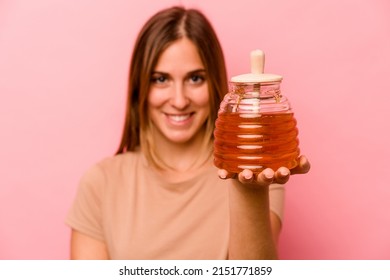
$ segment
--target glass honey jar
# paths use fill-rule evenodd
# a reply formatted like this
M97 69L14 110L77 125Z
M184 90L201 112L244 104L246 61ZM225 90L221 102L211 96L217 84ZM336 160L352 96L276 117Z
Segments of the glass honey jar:
M298 164L299 148L297 122L288 100L280 91L282 76L263 73L265 56L261 50L251 51L251 73L232 77L229 86L229 90L220 105L214 133L214 164L220 169L224 169L231 173L238 173L245 169L250 169L256 174L269 167L275 171L280 167L294 168Z

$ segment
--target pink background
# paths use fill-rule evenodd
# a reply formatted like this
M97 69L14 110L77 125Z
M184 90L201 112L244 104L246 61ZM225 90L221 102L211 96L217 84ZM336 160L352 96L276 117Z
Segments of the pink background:
M69 230L64 224L64 219L75 193L80 176L89 166L103 157L113 154L118 144L123 122L125 94L129 60L135 37L144 21L160 8L182 3L189 7L198 7L210 18L218 33L224 49L230 76L249 71L249 50L262 48L266 54L266 72L284 75L283 91L293 105L299 124L302 151L311 159L312 169L308 175L292 177L287 187L286 213L280 244L280 258L285 259L390 259L389 121L390 117L390 2L386 0L303 0L299 1L267 0L214 1L207 0L173 1L82 0L78 1L58 0L1 0L0 5L0 220L0 259L68 259Z

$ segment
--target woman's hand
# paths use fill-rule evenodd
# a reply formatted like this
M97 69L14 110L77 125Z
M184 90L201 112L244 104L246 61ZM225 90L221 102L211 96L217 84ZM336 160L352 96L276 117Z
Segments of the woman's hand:
M236 178L243 184L256 183L256 185L264 186L268 186L272 183L284 184L288 182L290 175L295 174L304 174L310 171L310 164L307 158L303 155L298 158L298 165L294 168L290 170L285 167L281 167L275 171L270 168L265 169L256 176L251 170L246 169L238 174L230 173L223 169L218 170L218 174L221 179Z

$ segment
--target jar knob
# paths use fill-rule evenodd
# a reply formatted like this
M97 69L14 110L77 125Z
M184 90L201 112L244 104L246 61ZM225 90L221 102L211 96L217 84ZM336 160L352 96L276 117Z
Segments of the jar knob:
M263 51L258 49L256 50L251 51L250 55L251 57L251 73L256 74L263 74L264 72L265 56Z
M251 73L244 74L232 77L230 81L237 83L262 83L277 82L281 82L283 76L277 75L264 73L265 57L265 53L261 50L258 49L251 51L250 55L251 69Z

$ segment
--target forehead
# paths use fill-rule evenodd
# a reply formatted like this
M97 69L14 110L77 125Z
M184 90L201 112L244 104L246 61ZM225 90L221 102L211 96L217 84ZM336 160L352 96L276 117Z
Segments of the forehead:
M187 38L184 37L172 43L168 48L163 51L158 60L154 71L170 73L183 72L190 72L196 70L204 69L203 63L199 55L198 50L194 43Z

